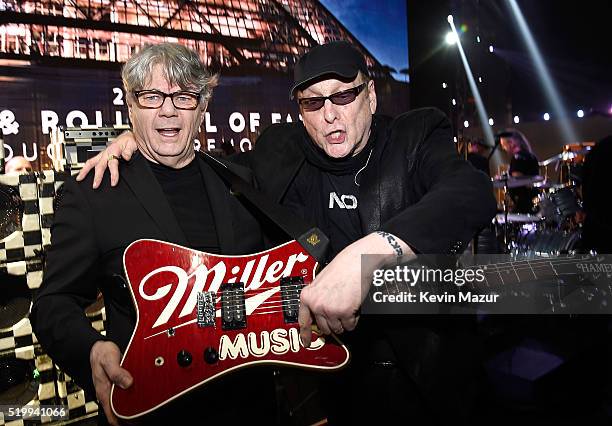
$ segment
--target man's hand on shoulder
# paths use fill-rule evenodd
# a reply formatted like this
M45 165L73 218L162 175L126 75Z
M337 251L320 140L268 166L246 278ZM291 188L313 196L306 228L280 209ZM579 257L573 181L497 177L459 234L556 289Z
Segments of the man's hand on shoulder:
M96 190L100 185L107 167L111 176L111 186L116 186L119 180L118 159L122 158L127 161L130 160L134 152L138 150L138 147L131 131L128 130L119 135L107 148L88 160L77 176L76 181L82 181L93 168L94 170L94 177L92 187Z
M318 274L313 282L302 290L299 315L300 333L303 342L306 347L310 346L311 336L311 327L314 320L322 334L340 333L353 330L357 324L359 309L371 286L371 280L361 277L370 277L372 271L362 270L361 263L361 255L366 254L382 255L379 262L371 266L378 267L387 262L394 260L399 256L411 254L412 251L407 244L400 239L388 233L381 232L367 235L348 246L343 250Z
M133 379L130 373L126 370L120 367L120 363L121 353L118 346L114 342L100 340L93 345L90 352L90 361L92 372L92 377L95 388L97 398L103 409L109 424L114 425L119 425L119 420L114 414L110 406L110 395L112 383L124 389L128 388L132 385Z

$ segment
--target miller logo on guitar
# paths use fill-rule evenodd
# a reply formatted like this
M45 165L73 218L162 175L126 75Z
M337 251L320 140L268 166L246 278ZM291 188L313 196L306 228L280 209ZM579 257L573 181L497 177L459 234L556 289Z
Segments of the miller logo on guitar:
M343 368L349 360L348 349L333 336L328 337L314 334L310 348L304 348L299 336L298 314L301 289L312 282L317 263L296 240L257 254L238 256L223 256L205 253L160 241L138 240L131 244L124 253L124 265L137 316L136 326L123 358L122 365L135 378L129 390L113 386L111 393L111 406L118 418L131 419L144 415L195 388L233 370L262 363L294 366L324 370Z

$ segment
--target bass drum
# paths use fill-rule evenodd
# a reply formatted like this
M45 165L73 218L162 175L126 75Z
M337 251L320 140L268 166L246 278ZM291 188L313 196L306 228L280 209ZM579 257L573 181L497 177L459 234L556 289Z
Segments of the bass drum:
M543 230L533 230L524 232L519 235L513 245L512 252L515 256L524 257L548 257L557 256L563 254L572 254L578 249L581 238L581 234L580 230L568 231L559 231L547 229Z

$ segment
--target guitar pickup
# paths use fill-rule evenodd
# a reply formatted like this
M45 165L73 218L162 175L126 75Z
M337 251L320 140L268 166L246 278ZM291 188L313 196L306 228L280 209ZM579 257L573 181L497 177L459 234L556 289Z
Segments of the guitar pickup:
M223 330L234 330L246 328L246 313L244 283L224 283L220 285L221 297L221 303L222 325Z
M215 292L199 292L197 295L197 325L200 327L215 327Z
M298 322L298 318L300 298L301 291L304 286L304 281L302 276L295 276L293 277L282 277L280 283L281 298L283 309L283 315L286 323L294 323Z

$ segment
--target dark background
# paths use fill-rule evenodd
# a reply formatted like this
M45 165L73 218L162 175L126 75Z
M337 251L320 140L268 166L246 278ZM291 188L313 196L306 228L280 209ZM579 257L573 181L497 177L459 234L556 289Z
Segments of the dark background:
M517 114L520 118L519 129L524 131L541 157L557 152L565 138L558 126L559 117L554 115L510 11L507 1L497 0L488 1L434 0L428 1L408 0L411 107L436 106L451 116L458 135L480 136L474 102L465 78L465 73L456 46L447 46L443 39L450 28L446 19L449 13L453 14L456 26L467 25L467 31L462 34L462 43L475 77L483 76L483 83L478 85L489 116L495 119L494 131L513 125L512 117ZM596 140L612 132L610 116L612 105L612 57L609 45L609 1L562 2L549 0L523 1L518 3L558 89L572 124L577 130L579 141ZM585 118L580 120L575 116L578 109L584 110ZM551 113L551 121L545 122L542 117L545 112ZM463 120L474 123L467 131L463 127ZM492 55L487 48L491 43L496 48ZM455 97L458 105L453 107L450 100ZM448 88L442 89L442 82L447 82ZM476 43L477 34L481 39L481 44Z

